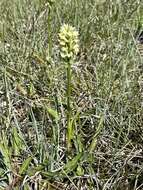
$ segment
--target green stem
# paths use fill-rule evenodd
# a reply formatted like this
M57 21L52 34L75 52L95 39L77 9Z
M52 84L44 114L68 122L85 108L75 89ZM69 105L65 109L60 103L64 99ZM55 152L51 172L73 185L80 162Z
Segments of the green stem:
M72 77L71 68L71 60L68 60L67 65L68 63L67 68L67 146L68 152L71 146L71 133L72 129L71 122L71 75Z
M67 72L67 125L68 127L70 123L71 113L71 102L70 104L71 96L71 64L69 59L68 63Z

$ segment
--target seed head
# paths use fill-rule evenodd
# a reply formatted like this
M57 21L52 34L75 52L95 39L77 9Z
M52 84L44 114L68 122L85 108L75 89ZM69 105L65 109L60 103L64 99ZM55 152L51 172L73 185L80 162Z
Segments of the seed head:
M67 24L64 24L61 28L59 34L59 42L61 50L60 53L62 58L66 59L66 58L70 59L75 57L79 51L79 44L78 35L79 35L75 28Z

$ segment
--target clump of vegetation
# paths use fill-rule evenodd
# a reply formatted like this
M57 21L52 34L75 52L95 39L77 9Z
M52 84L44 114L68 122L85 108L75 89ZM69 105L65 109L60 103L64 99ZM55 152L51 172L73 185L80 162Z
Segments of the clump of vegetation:
M38 190L65 189L74 190L78 189L117 190L143 190L143 153L142 149L143 137L142 133L143 111L143 81L141 43L138 47L143 27L143 2L135 0L120 1L66 0L57 1L41 0L0 0L0 8L0 86L0 189L4 190L33 189Z

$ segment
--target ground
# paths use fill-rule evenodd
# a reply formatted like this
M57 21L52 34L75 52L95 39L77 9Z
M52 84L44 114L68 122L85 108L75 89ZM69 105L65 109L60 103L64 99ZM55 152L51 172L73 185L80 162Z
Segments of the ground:
M143 140L143 69L142 46L139 37L143 29L143 2L138 0L105 0L101 1L91 0L62 0L58 1L40 0L0 0L0 8L0 101L0 190L6 190L33 189L37 190L66 189L80 190L84 189L91 190L143 190L143 152L142 148ZM60 56L59 33L62 24L72 25L79 33L79 52L71 66L71 81L70 86L71 90L70 101L71 110L69 124L67 125L67 116L69 111L67 103L67 91L68 87L67 80L67 62Z

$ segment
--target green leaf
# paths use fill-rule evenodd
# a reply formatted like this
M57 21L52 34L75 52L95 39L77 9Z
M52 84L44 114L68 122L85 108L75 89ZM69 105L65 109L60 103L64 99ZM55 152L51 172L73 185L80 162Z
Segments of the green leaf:
M81 153L80 153L76 156L70 161L65 165L63 171L64 169L64 172L68 173L72 171L77 167L78 163L78 162L81 158L83 154Z
M83 152L83 148L84 149L82 141L83 141L81 135L80 134L78 135L77 133L77 138L75 139L74 140L75 147L78 149L78 152Z
M42 172L44 171L40 172L43 177L51 178L55 178L58 174L59 176L59 172Z
M17 131L17 128L15 127L13 127L13 148L15 152L15 154L19 155L20 154L20 150L24 148L23 145L22 139L20 137Z
M28 157L23 163L19 171L20 176L21 175L25 174L32 160L32 157Z
M58 120L59 119L59 115L58 115L57 111L51 108L47 108L47 112L49 113L52 118Z
M71 141L73 138L74 132L73 125L73 121L69 121L67 129L67 143L68 151L69 151L72 145L71 146Z
M76 171L76 173L79 177L80 176L84 175L84 170L79 164Z
M97 142L98 135L99 135L104 125L103 126L104 118L105 117L101 116L97 129L95 134L93 138L89 148L89 152L92 153L94 150L96 146Z
M11 154L11 149L8 147L8 143L6 139L5 140L5 136L3 140L2 140L3 142L4 143L0 142L0 151L1 152L3 157L3 162L5 163L3 163L9 170L11 167L11 158L10 160Z

